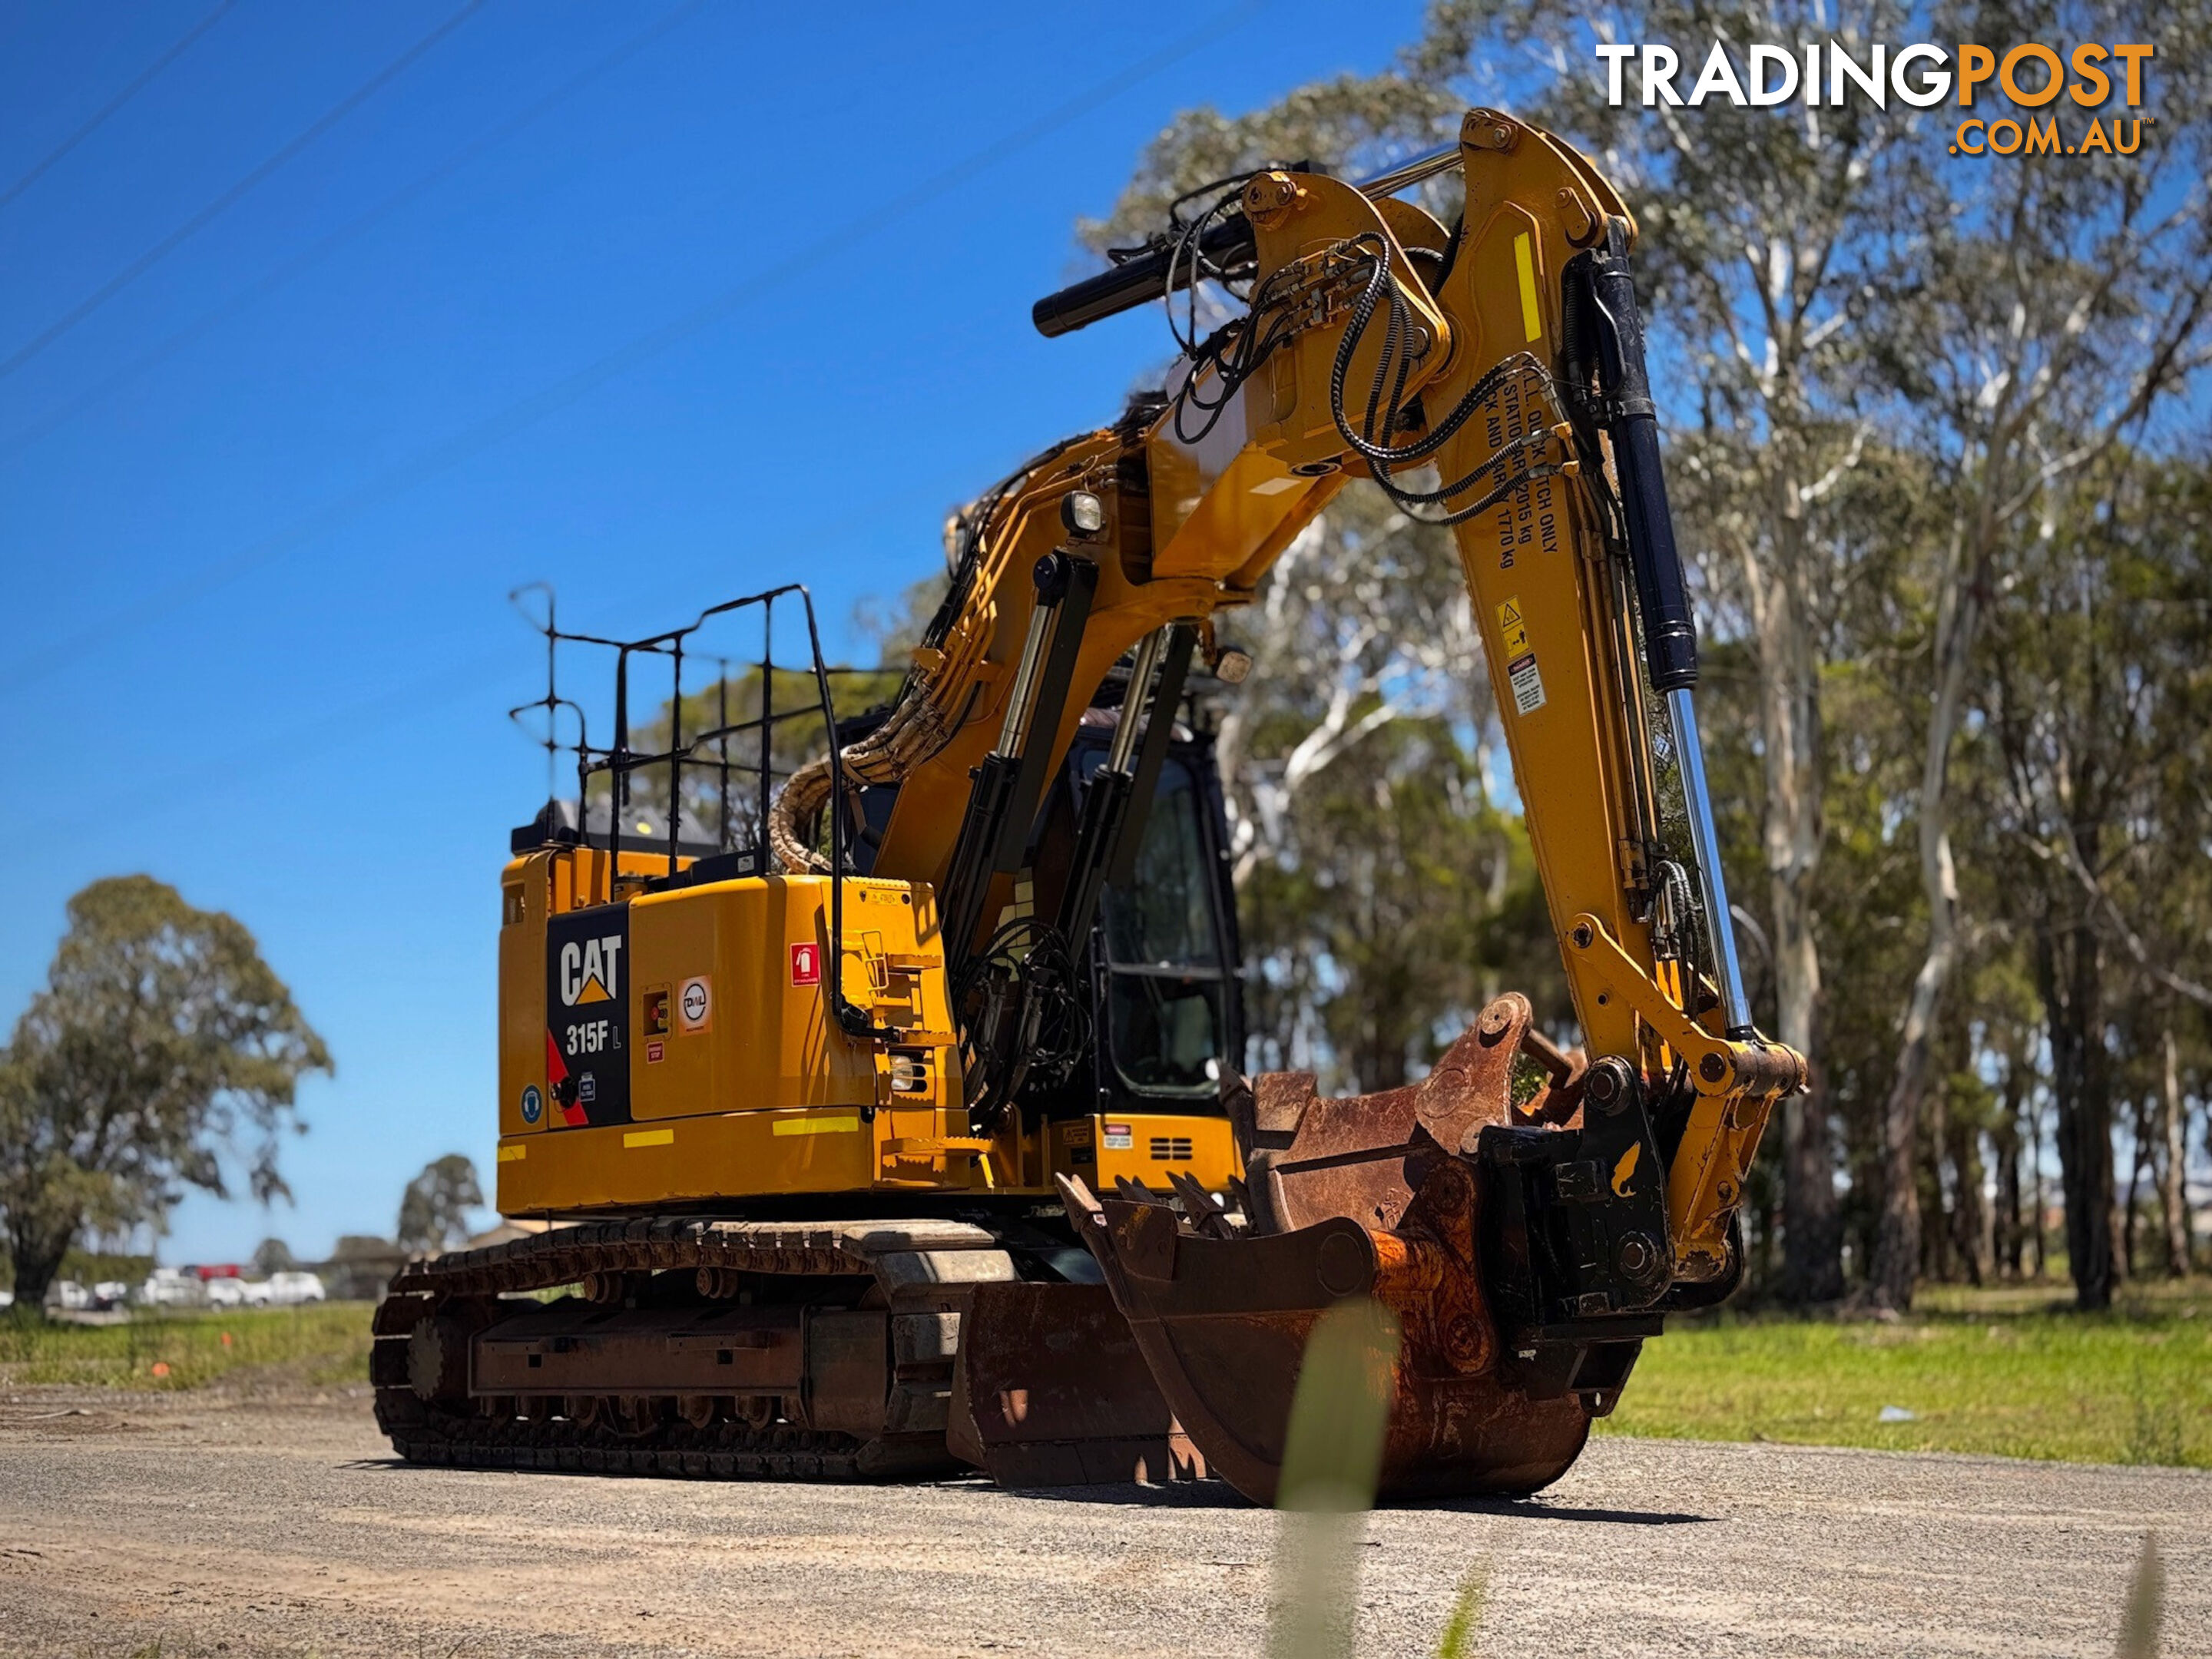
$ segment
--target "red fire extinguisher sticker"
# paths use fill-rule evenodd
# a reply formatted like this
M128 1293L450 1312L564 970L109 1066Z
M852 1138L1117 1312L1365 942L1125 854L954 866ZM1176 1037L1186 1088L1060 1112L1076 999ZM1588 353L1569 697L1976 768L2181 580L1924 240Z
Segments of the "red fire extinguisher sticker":
M821 983L821 964L819 946L812 943L796 943L790 945L791 981L793 986L814 986Z

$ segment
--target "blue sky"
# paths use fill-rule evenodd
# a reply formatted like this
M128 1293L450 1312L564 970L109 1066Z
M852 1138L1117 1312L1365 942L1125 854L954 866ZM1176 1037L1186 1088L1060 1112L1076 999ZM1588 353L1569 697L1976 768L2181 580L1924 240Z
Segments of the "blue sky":
M1030 330L1029 302L1082 270L1072 221L1107 209L1139 148L1181 107L1247 108L1324 74L1380 67L1419 28L1419 0L1340 5L801 7L490 0L183 240L169 242L459 7L459 0L296 6L241 0L0 212L0 724L20 778L0 837L17 896L0 921L0 1014L11 1020L44 975L70 894L97 876L144 870L245 921L337 1055L337 1076L306 1087L307 1134L289 1150L296 1208L188 1200L161 1248L167 1261L232 1259L272 1231L313 1255L341 1232L389 1231L403 1182L429 1158L459 1149L490 1172L496 880L508 830L543 799L543 760L503 714L538 690L539 655L505 596L521 581L554 582L569 623L637 634L779 580L812 583L836 652L859 648L853 610L931 571L944 512L1051 438L1110 417L1136 374L1165 357L1158 318L1136 314L1054 343ZM22 179L209 14L216 1L66 8L14 0L0 15L0 191Z

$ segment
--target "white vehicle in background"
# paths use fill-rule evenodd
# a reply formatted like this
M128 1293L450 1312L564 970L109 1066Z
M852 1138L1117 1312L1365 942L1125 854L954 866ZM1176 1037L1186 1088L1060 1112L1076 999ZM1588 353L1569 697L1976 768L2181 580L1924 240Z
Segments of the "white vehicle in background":
M314 1273L301 1271L281 1271L271 1274L265 1285L268 1303L272 1305L290 1306L325 1301L326 1292L321 1279Z
M123 1307L130 1297L130 1286L120 1281L103 1281L94 1285L91 1292L94 1306L101 1310L109 1310Z
M209 1299L204 1285L196 1274L174 1268L155 1267L137 1291L136 1298L143 1305L153 1307L194 1307L205 1305Z
M57 1279L49 1287L45 1298L46 1306L71 1312L89 1310L93 1306L93 1294L81 1283L72 1279Z
M233 1277L216 1277L205 1281L205 1299L210 1307L226 1309L266 1306L271 1300L269 1286L265 1282L252 1281Z

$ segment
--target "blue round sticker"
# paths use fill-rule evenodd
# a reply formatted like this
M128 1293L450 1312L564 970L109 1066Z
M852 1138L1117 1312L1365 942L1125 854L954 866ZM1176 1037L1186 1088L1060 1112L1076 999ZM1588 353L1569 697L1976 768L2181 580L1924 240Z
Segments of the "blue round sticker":
M526 1086L521 1097L521 1114L526 1124L535 1125L539 1120L542 1111L542 1097L538 1087L532 1085Z

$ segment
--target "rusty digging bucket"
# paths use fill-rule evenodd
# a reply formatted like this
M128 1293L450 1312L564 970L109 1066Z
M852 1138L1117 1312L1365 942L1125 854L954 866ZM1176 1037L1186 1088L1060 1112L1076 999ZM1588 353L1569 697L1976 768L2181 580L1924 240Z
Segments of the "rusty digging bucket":
M1141 1465L1153 1478L1210 1471L1257 1503L1273 1502L1304 1345L1320 1313L1341 1299L1370 1295L1395 1311L1404 1331L1378 1497L1528 1493L1558 1479L1581 1452L1593 1416L1609 1409L1646 1327L1609 1329L1604 1343L1565 1349L1502 1329L1486 1298L1481 1261L1484 1179L1472 1152L1485 1126L1568 1129L1580 1127L1581 1066L1529 1030L1530 1005L1511 994L1494 1001L1421 1085L1348 1099L1320 1098L1310 1074L1266 1074L1231 1106L1248 1159L1242 1227L1192 1182L1178 1182L1181 1211L1134 1183L1103 1196L1062 1177L1061 1194L1077 1231L1102 1267L1111 1305L1088 1286L1008 1286L976 1305L994 1340L974 1347L1006 1374L965 1376L960 1411L981 1441L969 1453L1000 1478L1126 1480ZM1516 1060L1534 1060L1541 1082L1514 1105Z

